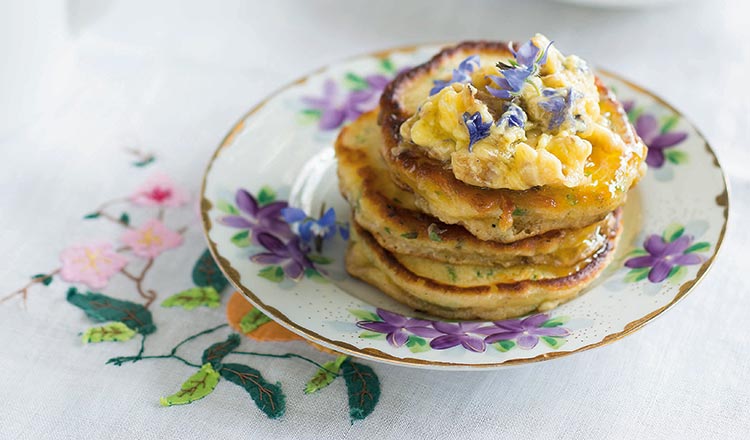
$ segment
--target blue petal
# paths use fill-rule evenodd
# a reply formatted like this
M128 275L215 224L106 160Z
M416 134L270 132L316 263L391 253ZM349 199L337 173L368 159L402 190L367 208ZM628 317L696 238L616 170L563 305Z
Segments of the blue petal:
M466 72L472 72L480 67L480 57L477 55L472 55L463 60L458 66L458 70Z
M313 236L311 229L314 221L307 221L302 223L299 227L299 236L303 241L308 242L312 240Z
M320 227L327 227L335 224L336 218L335 210L331 206L317 222Z
M517 62L520 64L528 67L533 65L537 58L539 48L534 44L532 40L528 40L516 51L512 51Z
M450 81L438 80L434 80L433 82L434 86L433 87L430 91L430 96L431 96L437 93L444 88L450 83Z
M349 229L349 225L348 223L339 226L339 232L341 236L344 240L349 240L350 233Z
M305 219L307 216L305 212L302 209L289 207L281 210L282 216L287 223L295 223Z

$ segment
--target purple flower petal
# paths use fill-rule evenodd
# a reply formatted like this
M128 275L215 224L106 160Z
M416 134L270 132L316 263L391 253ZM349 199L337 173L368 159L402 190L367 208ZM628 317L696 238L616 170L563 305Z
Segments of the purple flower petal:
M538 344L539 338L534 335L525 334L520 336L516 339L518 347L524 349L529 350L527 349L532 349Z
M685 254L674 257L672 261L674 264L683 266L701 264L704 258L697 254L689 253L690 254Z
M653 256L659 257L663 255L666 248L666 244L663 239L660 235L652 234L644 241L644 247L646 251Z
M377 90L382 91L387 85L390 81L386 76L377 74L375 75L370 75L365 77L365 79L371 88Z
M345 118L345 113L343 110L334 108L326 108L323 112L319 121L319 128L325 130L329 130L337 128L344 122Z
M485 342L489 344L497 342L503 340L512 340L518 337L522 332L510 331L506 331L504 332L500 332L490 335L485 338Z
M521 321L521 325L524 330L533 329L538 327L549 319L549 315L542 313L540 314L532 315L525 318Z
M540 327L536 329L529 330L529 334L537 336L552 336L559 337L568 336L570 333L570 331L563 327L560 326L556 327Z
M434 338L443 335L443 333L431 327L427 326L408 326L407 329L412 333L418 336L429 338Z
M467 333L472 332L485 324L482 322L459 322L458 324L459 328L462 333Z
M269 265L272 264L278 264L288 259L286 257L282 257L272 253L268 252L263 252L250 257L250 260L256 263Z
M217 219L220 223L226 226L237 228L247 229L251 229L254 225L248 221L248 220L242 217L238 216L224 216Z
M269 218L275 218L280 216L283 209L288 207L288 203L285 201L277 201L268 204L260 208L259 211L258 216L261 216Z
M432 326L437 330L445 334L451 334L453 335L462 333L458 324L441 321L435 321Z
M389 343L390 344L396 347L400 347L406 343L408 339L408 334L401 329L398 329L393 332L389 333L386 338Z
M430 345L432 349L441 350L451 348L456 346L462 343L462 337L455 335L443 335L436 338L430 341Z
M266 233L260 233L257 237L258 243L269 251L277 255L287 257L289 256L289 252L283 242L276 237L270 234Z
M653 168L660 168L664 165L665 161L665 156L662 149L654 148L649 148L647 154L646 161L647 165Z
M658 283L663 281L666 279L674 264L663 259L659 259L654 265L650 271L648 275L648 279L653 283Z
M628 113L633 109L635 105L635 101L633 100L627 100L621 102L623 109L626 113Z
M652 115L648 114L642 114L637 120L635 125L636 131L642 139L646 145L650 145L651 141L658 135L658 122L656 118Z
M675 240L667 244L664 251L664 255L676 255L681 254L689 247L693 240L693 237L689 235L683 235Z
M398 329L398 328L386 322L368 321L359 321L355 324L359 327L371 331L385 334L390 333Z
M244 212L248 214L252 217L256 216L258 209L258 205L256 199L247 191L243 189L238 189L235 196L235 201L239 209Z
M523 331L523 327L521 323L521 320L517 319L510 319L508 320L496 321L492 323L499 328L510 331Z
M304 273L304 267L299 262L295 261L290 261L283 265L283 269L286 275L293 280L297 281L301 279Z
M657 136L650 142L652 143L647 144L649 148L653 148L658 149L668 148L676 145L680 143L686 139L688 135L684 132L669 132Z
M403 327L407 323L408 319L401 315L382 309L378 308L376 311L377 315L381 318L386 322L396 327Z
M478 352L483 352L486 350L486 346L485 341L481 338L474 336L467 336L462 339L461 344L463 347L471 351Z
M322 110L329 106L329 100L325 98L303 97L301 99L305 106L318 110Z
M641 256L628 259L625 263L625 267L632 268L636 268L651 267L655 264L658 259L650 255Z

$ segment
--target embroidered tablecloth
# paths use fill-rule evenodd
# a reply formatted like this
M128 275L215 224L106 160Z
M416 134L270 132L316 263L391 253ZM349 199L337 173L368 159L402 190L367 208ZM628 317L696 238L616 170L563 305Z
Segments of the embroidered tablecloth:
M540 2L479 2L472 5L392 2L281 2L260 6L234 2L209 10L196 3L144 5L113 1L102 11L78 11L82 27L72 40L73 59L64 83L65 100L51 102L45 113L0 139L0 210L0 233L6 258L0 269L0 397L0 436L4 438L439 438L447 437L616 438L744 438L750 429L750 353L747 349L749 294L746 221L750 220L750 154L745 146L750 112L743 79L750 66L750 53L743 47L750 34L742 19L748 12L740 1L689 5L642 11L607 11ZM353 359L312 346L267 319L230 288L207 253L198 218L197 195L205 163L234 120L275 88L317 67L349 55L417 41L457 40L474 37L522 39L539 30L582 55L656 90L694 120L715 147L732 183L730 228L716 265L698 289L662 318L614 345L550 362L499 371L445 372L402 368Z

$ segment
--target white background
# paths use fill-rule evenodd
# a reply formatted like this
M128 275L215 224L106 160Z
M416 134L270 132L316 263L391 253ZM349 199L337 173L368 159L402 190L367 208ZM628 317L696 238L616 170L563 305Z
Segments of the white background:
M77 334L91 323L64 300L64 282L33 290L25 311L16 301L0 305L0 437L7 438L218 438L446 438L745 438L750 430L750 284L747 280L750 209L750 103L747 78L750 67L750 11L742 0L680 2L655 9L600 10L540 1L351 1L197 2L72 2L68 46L38 86L56 90L34 115L0 134L0 239L6 259L0 266L0 294L18 288L33 274L56 267L59 250L72 243L117 237L113 226L80 219L102 201L128 193L154 170L166 170L196 195L204 164L228 129L251 106L278 87L314 69L349 56L398 45L477 38L524 39L539 31L554 39L558 47L625 76L659 93L699 126L718 153L732 183L731 222L723 250L704 283L674 309L639 332L611 346L546 363L495 372L430 372L372 364L382 380L382 400L367 420L349 425L343 381L311 397L300 393L313 368L291 360L244 359L286 388L288 410L282 420L267 420L238 387L220 384L212 395L188 406L159 408L158 397L173 392L192 371L174 361L146 361L117 368L103 365L107 358L137 351L134 342L82 347ZM161 259L149 282L164 295L189 286L189 268L204 247L197 224L193 223L184 247ZM186 336L222 321L223 309L193 313L169 309L158 313L159 330L148 343L157 352ZM329 359L300 343L253 345L246 342L248 350L303 353L320 360ZM144 170L131 167L123 147L134 146L156 153L158 162ZM166 219L176 225L195 220L191 206ZM203 347L199 343L185 350L193 360ZM128 285L114 281L109 290L114 296ZM1 56L3 73L18 68Z

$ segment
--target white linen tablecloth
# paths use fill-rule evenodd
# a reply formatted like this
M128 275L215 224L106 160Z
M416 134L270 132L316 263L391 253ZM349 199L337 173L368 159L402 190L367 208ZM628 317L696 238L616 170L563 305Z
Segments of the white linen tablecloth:
M154 172L165 172L196 197L205 163L229 128L245 111L276 88L316 68L352 55L404 44L477 38L522 40L540 31L556 41L559 47L619 73L660 94L699 126L716 150L731 181L730 227L715 266L696 290L672 310L637 333L606 347L548 362L499 371L436 372L368 363L380 377L382 395L372 415L350 424L343 380L312 396L301 393L314 368L296 360L263 358L243 359L286 389L287 413L278 420L266 418L239 387L219 385L209 397L189 405L162 408L158 398L173 393L194 370L173 360L147 360L118 367L104 364L107 359L137 352L137 339L124 343L82 345L79 333L92 325L80 310L65 302L66 282L32 287L25 307L17 298L0 305L0 438L416 438L593 438L598 439L747 438L750 431L750 284L749 280L750 152L750 92L746 83L750 65L750 10L744 1L678 2L671 6L641 10L598 10L539 1L390 1L230 2L77 2L69 74L61 84L65 99L51 102L43 114L0 138L0 239L6 256L0 268L0 295L27 284L30 276L58 267L59 251L73 244L117 237L117 225L81 219L103 201L128 195ZM188 225L182 247L163 255L148 282L164 296L191 285L189 269L205 247L193 204L169 212L165 222ZM147 353L162 353L189 334L225 322L223 306L190 314L180 309L158 309L159 331L147 339ZM257 345L244 339L242 347L273 353L295 352L323 362L331 358L300 342ZM139 169L126 146L155 154L155 163ZM106 292L133 291L127 280L114 278ZM204 347L198 342L185 345L184 356L196 360Z

